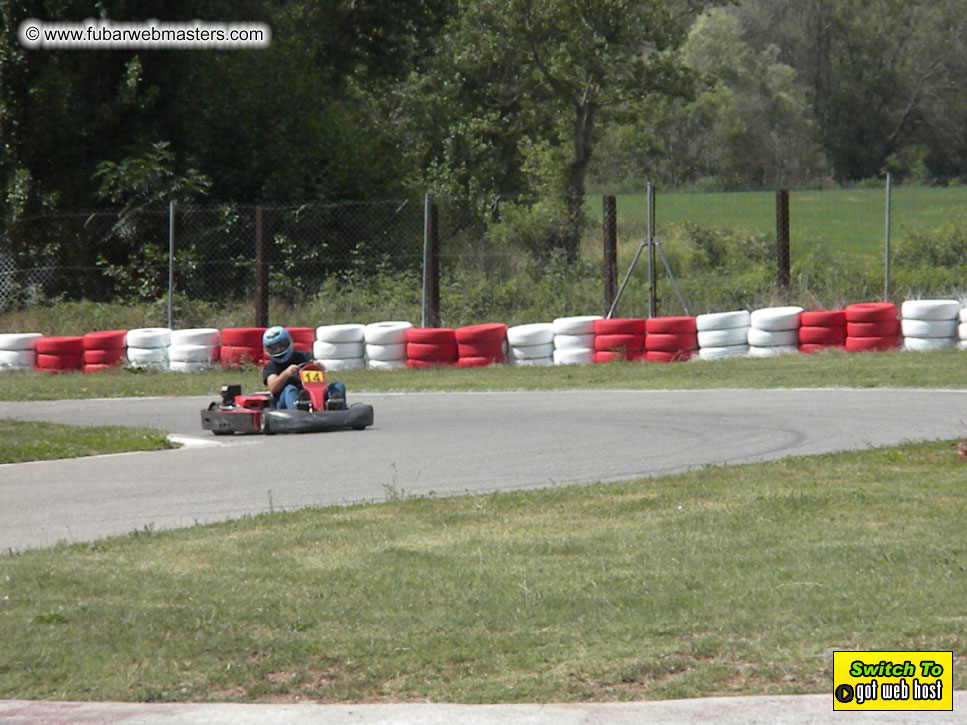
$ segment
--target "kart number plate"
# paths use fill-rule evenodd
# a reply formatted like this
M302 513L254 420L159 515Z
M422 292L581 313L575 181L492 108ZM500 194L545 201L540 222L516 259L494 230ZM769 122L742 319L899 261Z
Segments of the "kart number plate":
M316 383L324 383L325 381L324 373L319 370L303 370L301 374L303 382Z

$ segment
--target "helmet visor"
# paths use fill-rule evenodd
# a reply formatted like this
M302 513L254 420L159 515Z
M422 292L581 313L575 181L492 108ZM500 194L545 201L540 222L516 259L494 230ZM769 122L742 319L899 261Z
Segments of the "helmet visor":
M285 353L289 346L289 341L285 339L266 345L266 350L270 356L278 356Z

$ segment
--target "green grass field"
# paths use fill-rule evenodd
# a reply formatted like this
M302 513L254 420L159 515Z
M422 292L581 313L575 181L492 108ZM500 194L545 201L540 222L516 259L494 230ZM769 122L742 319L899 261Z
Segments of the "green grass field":
M790 192L790 234L793 253L800 253L819 244L831 252L881 259L884 251L886 188L854 188L854 189ZM775 192L690 193L656 191L656 222L658 235L662 235L663 225L689 222L713 228L733 230L775 238L776 228ZM892 191L891 239L895 242L902 240L906 229L920 226L936 226L967 211L967 187L895 186ZM619 232L622 236L640 237L646 233L647 207L645 194L617 196ZM588 202L597 224L601 218L601 203L599 196Z

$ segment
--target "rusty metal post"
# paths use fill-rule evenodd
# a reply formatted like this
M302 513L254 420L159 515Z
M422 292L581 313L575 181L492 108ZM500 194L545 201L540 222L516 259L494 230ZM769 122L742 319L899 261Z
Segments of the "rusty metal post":
M436 328L441 325L439 294L439 246L438 205L432 202L428 193L425 197L424 224L423 292L421 323L422 327Z
M789 205L789 191L784 189L776 191L776 220L778 287L779 295L784 302L789 299L790 270L790 228Z
M603 198L603 263L604 285L604 305L605 315L609 317L613 314L617 291L617 265L616 196L606 194Z
M255 297L255 327L268 327L268 277L266 247L263 229L263 208L259 204L255 211L255 239L256 243L255 266L255 278L256 282Z

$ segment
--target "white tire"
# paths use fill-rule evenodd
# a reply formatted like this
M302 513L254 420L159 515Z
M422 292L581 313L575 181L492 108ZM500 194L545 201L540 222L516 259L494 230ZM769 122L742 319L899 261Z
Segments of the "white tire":
M35 353L33 350L13 349L0 349L0 368L17 369L28 369L33 367L35 363Z
M749 329L747 341L750 346L761 347L770 347L779 346L798 345L798 330L765 330L753 327Z
M401 344L406 342L406 331L414 326L411 323L403 321L387 321L369 324L364 327L364 339L367 344L380 345L388 345Z
M967 340L967 322L961 322L958 326L958 339L963 340Z
M958 314L958 319L960 323L967 323L967 307L962 307Z
M360 341L352 342L334 342L322 340L316 340L313 344L313 356L318 359L343 359L364 358L366 347L364 343Z
M553 345L555 349L572 349L577 348L581 349L588 348L593 349L595 335L593 334L558 334L554 336Z
M168 349L168 360L172 362L209 363L213 362L215 358L215 348L213 345L191 344L173 344Z
M555 349L553 355L553 360L555 365L575 364L588 364L593 362L594 350L589 348L568 348L564 349Z
M141 364L151 364L166 363L168 359L167 355L168 351L168 347L127 347L127 357L129 362L134 365Z
M191 373L204 371L211 368L212 366L211 362L191 361L172 361L168 363L170 372Z
M796 306L785 306L781 307L761 308L750 313L750 321L751 327L763 330L772 331L791 330L798 329L800 325L799 316L803 308Z
M794 345L764 346L749 346L748 356L754 358L765 358L774 357L786 354L791 354L798 353L798 346Z
M362 369L366 367L366 361L362 356L355 358L346 358L320 359L318 360L323 366L326 371L336 371L345 370Z
M130 348L167 348L170 344L171 329L167 328L137 328L137 329L127 331L125 345Z
M901 322L902 334L907 337L920 338L954 338L958 332L958 324L956 319L942 320L914 319L903 318Z
M212 347L220 344L220 335L219 330L212 328L189 328L191 329L172 330L170 334L170 346L189 345L196 345Z
M749 327L733 327L735 328L711 329L704 330L697 333L698 343L700 348L710 347L708 348L740 345L746 345L748 341L748 337Z
M594 330L594 321L603 318L599 315L589 315L587 316L575 316L558 318L553 321L552 325L552 329L555 335L584 335L593 334Z
M513 360L523 360L553 357L554 347L554 343L527 345L510 346L510 355Z
M33 350L36 339L42 336L41 333L4 333L0 335L0 350L9 350L14 351Z
M553 357L543 357L539 358L518 359L513 361L513 364L520 366L550 366L554 364L554 360Z
M511 346L529 346L553 343L554 332L552 323L532 323L510 327L507 332L507 338Z
M961 341L957 343L957 348L962 351L967 350L967 341Z
M956 300L909 300L902 303L901 308L901 317L905 319L930 320L949 320L957 318L961 309L961 303Z
M735 311L703 314L696 317L696 329L700 332L705 331L747 327L751 327L751 316L749 311L745 310Z
M728 345L730 346L708 347L700 348L698 354L700 360L716 360L739 357L744 357L748 355L749 349L749 345Z
M367 358L372 361L392 361L405 360L406 356L406 343L399 343L397 344L367 344L365 352Z
M405 368L405 360L390 360L386 361L382 360L371 359L367 361L367 366L371 369L378 369L383 370Z
M340 343L364 342L365 326L361 324L336 324L330 325L320 326L316 328L316 340L325 342Z
M956 342L953 338L919 337L906 337L904 340L904 349L906 350L922 352L946 349L954 346Z

